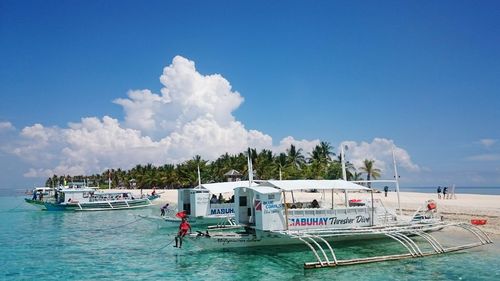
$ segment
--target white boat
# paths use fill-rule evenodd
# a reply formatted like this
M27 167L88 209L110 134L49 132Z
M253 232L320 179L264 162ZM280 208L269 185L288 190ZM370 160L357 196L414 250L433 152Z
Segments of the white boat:
M50 211L89 211L112 210L116 210L140 208L153 205L149 197L141 198L135 198L130 191L99 191L94 188L82 187L80 188L61 188L56 192L54 201L45 201L44 204L45 208Z
M246 186L250 185L250 181L235 181L233 182L226 182L201 184L194 188L182 189L178 189L178 210L174 211L170 210L163 219L164 221L178 225L182 219L175 213L184 212L192 226L209 225L229 226L234 225L235 206L234 199L234 189L239 186ZM225 194L228 199L223 201L218 199L220 194ZM254 182L252 185L256 185Z
M271 180L263 182L256 186L240 186L235 189L235 222L244 227L239 231L208 231L189 235L188 239L203 249L223 249L247 247L268 247L293 244L306 244L313 252L318 261L304 264L306 268L342 265L422 256L465 249L491 243L490 238L479 229L471 225L444 222L436 215L434 202L428 202L424 208L411 217L403 217L384 207L380 201L370 199L359 202L349 202L348 195L353 192L373 192L373 190L360 185L342 180L293 180L277 181ZM337 260L332 245L340 241L368 239L390 238L400 243L408 250L408 254L351 260ZM457 227L468 231L478 238L480 242L453 247L444 247L429 233L446 227ZM289 202L292 192L313 189L331 194L331 202L315 208L310 204L301 204ZM422 238L433 247L433 252L423 252L412 237L413 236ZM345 193L345 199L342 205L334 203L334 194L339 192Z

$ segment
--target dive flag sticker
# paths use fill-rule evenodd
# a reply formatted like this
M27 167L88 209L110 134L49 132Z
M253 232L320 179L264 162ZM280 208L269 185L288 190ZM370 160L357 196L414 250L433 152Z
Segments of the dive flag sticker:
M260 200L256 200L255 203L255 210L258 211L262 211L262 204Z

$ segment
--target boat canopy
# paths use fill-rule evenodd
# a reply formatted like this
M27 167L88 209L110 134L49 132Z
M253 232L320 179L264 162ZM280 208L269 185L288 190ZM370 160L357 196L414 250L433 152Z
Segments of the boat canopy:
M67 193L76 193L91 192L95 192L96 190L92 188L75 188L77 189L67 188L69 189L64 189L60 190L60 192Z
M209 183L196 187L195 189L205 189L209 191L209 192L213 194L222 193L234 192L234 189L238 187L249 187L249 181L235 181L231 182ZM256 186L257 184L252 182L252 186Z
M280 180L270 180L265 182L260 185L265 185L275 187L285 191L306 190L316 189L319 190L330 190L334 189L341 190L371 190L364 186L343 180Z
M260 186L245 187L247 188L255 191L261 194L267 194L278 193L282 191L278 189L270 186L262 185L258 185Z

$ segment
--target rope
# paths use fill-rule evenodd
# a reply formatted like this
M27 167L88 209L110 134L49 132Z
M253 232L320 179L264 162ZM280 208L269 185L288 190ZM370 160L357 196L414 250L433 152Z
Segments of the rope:
M155 253L165 248L170 245L174 242L175 242L175 239L174 239L165 245L153 251L148 253L148 254Z

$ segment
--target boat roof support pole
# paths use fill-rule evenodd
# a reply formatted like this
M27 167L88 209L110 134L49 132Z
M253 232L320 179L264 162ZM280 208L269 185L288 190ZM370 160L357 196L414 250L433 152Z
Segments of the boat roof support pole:
M285 213L285 218L286 230L289 230L288 212L288 209L286 201L285 191L283 189L283 197Z
M370 190L371 196L371 226L374 226L374 204L373 189Z
M334 189L332 189L331 192L331 201L332 199L331 204L331 208L333 211L334 207Z
M347 209L348 205L348 190L346 189L344 190L345 200L345 206Z

